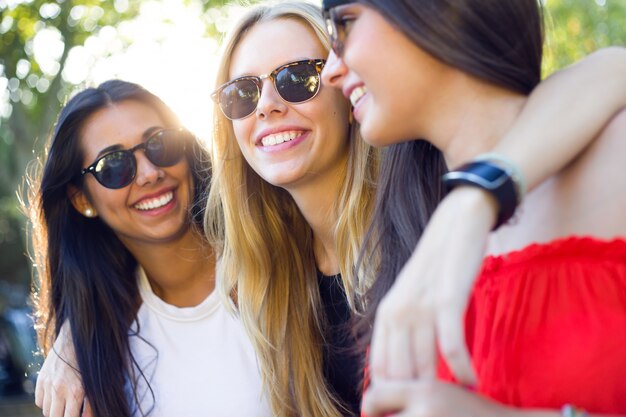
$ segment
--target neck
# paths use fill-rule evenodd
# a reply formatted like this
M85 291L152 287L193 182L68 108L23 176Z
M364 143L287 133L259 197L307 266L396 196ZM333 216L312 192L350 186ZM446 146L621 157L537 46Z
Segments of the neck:
M147 243L129 249L143 268L155 294L169 304L179 307L189 307L197 305L203 301L215 288L215 255L211 247L202 238L199 234L191 229L175 241L164 243Z
M425 129L418 130L418 137L425 137L442 151L449 167L456 167L482 153L491 151L515 122L527 99L524 95L482 81L461 72L449 82L444 92L440 95L441 99L435 106L431 106L435 111L428 116L430 129Z
M313 180L301 185L287 189L313 232L313 249L317 268L326 275L334 275L339 273L339 264L335 238L335 229L338 217L336 207L340 197L341 190L346 173L347 165L347 154L344 162L337 165L335 169L329 170Z

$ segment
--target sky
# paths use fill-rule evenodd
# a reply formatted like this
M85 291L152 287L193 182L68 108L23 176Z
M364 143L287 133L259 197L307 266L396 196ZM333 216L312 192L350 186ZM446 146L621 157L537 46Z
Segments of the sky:
M210 134L210 117L212 105L209 95L212 88L219 53L217 41L204 36L205 27L201 17L201 10L198 4L186 6L179 0L145 1L137 18L114 27L106 27L95 37L89 38L84 47L71 51L63 76L72 83L96 85L111 78L119 78L138 83L162 98L177 113L183 124L205 139ZM124 46L124 40L128 42L128 46Z

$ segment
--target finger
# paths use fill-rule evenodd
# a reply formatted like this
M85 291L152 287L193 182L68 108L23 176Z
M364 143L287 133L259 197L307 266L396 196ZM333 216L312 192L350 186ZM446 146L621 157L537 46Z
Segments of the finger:
M91 405L90 401L86 398L85 397L84 403L82 417L92 417L94 416Z
M463 309L460 311L455 309L442 311L437 320L437 330L440 352L451 372L456 378L459 383L469 386L475 386L477 382L477 378L471 362L470 355L466 343L464 327Z
M44 391L45 379L45 374L44 374L40 371L36 381L35 392L35 402L36 406L40 408L40 409L43 408L44 401L44 397L45 389Z
M364 395L362 405L363 413L369 417L381 417L392 413L401 411L406 408L408 399L408 387L411 382L403 381L377 381Z
M65 405L65 409L63 417L81 417L81 409L83 405L84 399L83 391L79 388L80 389L71 389L72 394L68 397Z
M437 361L436 334L433 322L428 321L427 325L420 326L414 330L412 338L413 338L411 345L412 349L412 358L414 366L413 372L415 373L415 377L431 379L435 379L437 372Z
M50 413L47 417L63 417L65 408L65 403L64 399L55 392L53 395L49 395L52 397L50 405Z
M380 378L385 378L386 362L385 364L386 352L386 329L382 321L382 317L378 317L375 321L372 336L369 354L369 364L371 379Z
M42 402L42 414L47 417L51 416L50 415L50 411L52 399L52 390L51 383L50 383L46 381L45 384L42 384L43 395Z
M411 328L405 323L400 323L392 327L387 331L388 337L386 349L387 355L385 360L386 366L386 374L388 379L394 379L399 380L412 378L412 370L414 369L411 350Z

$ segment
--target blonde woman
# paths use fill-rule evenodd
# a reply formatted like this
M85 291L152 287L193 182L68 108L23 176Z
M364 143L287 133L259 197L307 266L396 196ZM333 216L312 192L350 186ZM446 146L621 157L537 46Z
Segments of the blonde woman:
M224 210L223 225L207 224L207 230L225 230L220 276L224 277L219 286L225 297L236 293L240 315L255 347L275 415L338 416L345 412L358 413L360 399L360 363L349 351L354 343L342 330L350 315L347 299L353 304L358 290L349 278L372 210L377 159L371 148L360 139L349 119L350 104L339 92L321 86L320 73L330 47L319 8L305 3L282 3L251 9L236 25L226 42L217 80L214 140L214 186L211 191L207 219L213 219L211 209Z

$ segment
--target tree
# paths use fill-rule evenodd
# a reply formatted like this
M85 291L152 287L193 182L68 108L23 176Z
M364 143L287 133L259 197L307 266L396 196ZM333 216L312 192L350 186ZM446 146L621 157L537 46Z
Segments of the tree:
M546 4L546 53L544 63L544 74L549 74L578 60L597 49L611 45L626 45L626 2L622 0L544 0Z

